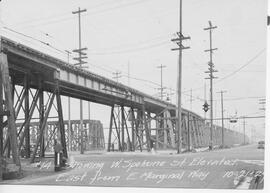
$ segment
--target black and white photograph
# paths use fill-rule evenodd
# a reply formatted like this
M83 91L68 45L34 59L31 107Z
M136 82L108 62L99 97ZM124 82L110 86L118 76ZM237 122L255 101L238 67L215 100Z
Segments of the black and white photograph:
M270 22L270 11L267 0L7 0L0 0L0 192L103 192L164 192L195 191L254 190L267 191L269 185L265 181L265 176L269 178L269 157L267 133L270 127L268 106L269 98L269 68L267 62Z

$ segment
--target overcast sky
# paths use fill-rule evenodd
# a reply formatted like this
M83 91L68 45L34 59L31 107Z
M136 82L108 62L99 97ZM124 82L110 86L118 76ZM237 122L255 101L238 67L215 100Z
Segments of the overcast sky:
M163 85L167 88L166 92L175 94L176 86L178 53L170 51L175 45L170 40L179 29L179 0L87 0L23 0L3 0L1 4L1 25L8 28L48 43L62 52L57 51L44 45L37 41L22 35L17 34L5 28L1 31L4 35L64 60L68 58L63 52L65 50L72 50L78 47L78 20L77 15L72 15L71 11L75 11L80 7L88 11L82 14L82 45L88 48L88 62L89 70L109 78L113 77L113 72L121 71L122 75L119 81L153 96L157 96L160 79L160 70L156 67L161 64L166 66L163 70ZM214 80L214 117L220 117L220 95L215 92L222 90L228 91L224 95L225 117L235 116L236 111L238 116L255 116L264 115L258 100L265 97L266 77L266 26L267 0L183 0L183 29L184 35L190 36L191 40L184 41L184 45L192 48L183 52L183 75L182 79L183 95L182 106L204 116L202 106L204 102L204 95L209 102L209 80L205 80L209 54L203 51L209 48L209 33L203 30L207 26L210 19L218 28L213 31L213 46L218 48L213 57L218 79ZM105 127L109 127L109 108L92 104L91 117L102 121ZM247 130L253 129L264 132L264 119L248 119L247 124ZM235 124L225 124L225 126L242 131L242 120ZM72 112L77 112L78 100L73 100ZM74 113L72 118L79 119L78 113ZM176 96L172 94L172 102L176 103ZM128 64L131 79L127 80L128 70ZM192 106L190 102L191 88L192 90ZM88 110L85 108L85 117ZM206 94L204 87L206 83Z

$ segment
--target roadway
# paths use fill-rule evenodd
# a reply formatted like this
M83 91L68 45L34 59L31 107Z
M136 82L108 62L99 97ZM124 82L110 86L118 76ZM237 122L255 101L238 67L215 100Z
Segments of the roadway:
M131 152L121 153L117 152L89 153L82 155L74 153L70 157L71 165L66 169L57 173L53 172L53 164L52 160L43 161L37 169L36 165L28 165L28 171L30 167L37 172L19 180L4 181L5 184L14 184L55 185L90 186L129 187L149 187L162 188L166 187L181 188L204 188L227 189L246 189L263 188L264 156L264 150L257 149L257 145L248 145L228 149L194 153L187 153L179 155L165 151L160 151L155 153L137 152ZM259 176L257 186L255 183L255 176Z

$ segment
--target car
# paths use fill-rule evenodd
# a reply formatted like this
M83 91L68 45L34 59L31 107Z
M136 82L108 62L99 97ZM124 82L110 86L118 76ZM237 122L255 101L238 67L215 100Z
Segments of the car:
M256 148L260 149L264 149L265 147L265 142L263 141L259 141L258 143L258 147Z

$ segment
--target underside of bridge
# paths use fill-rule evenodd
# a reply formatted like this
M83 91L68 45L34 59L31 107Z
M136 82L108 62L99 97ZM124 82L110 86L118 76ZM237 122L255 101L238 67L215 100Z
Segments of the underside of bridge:
M170 111L166 108L161 112L156 114L148 112L145 112L143 108L141 109L125 108L125 107L116 105L111 108L111 113L108 142L107 147L107 151L134 151L139 150L141 151L146 150L150 151L153 147L155 150L162 149L177 149L177 138L176 119L172 117ZM203 119L188 112L184 112L182 115L182 134L181 132L182 140L182 151L190 151L195 149L209 146L210 132L210 125ZM225 129L225 145L230 146L234 144L239 144L242 142L243 134L227 129ZM214 125L213 132L214 146L221 146L221 127Z
M62 143L64 156L68 158L68 151L78 151L81 147L85 150L98 149L105 149L109 151L139 151L155 149L175 149L178 141L176 123L176 107L172 104L159 100L133 89L105 78L74 67L54 58L22 45L3 38L0 59L0 80L0 157L12 158L14 164L20 168L20 156L24 156L34 162L37 158L44 157L46 150L53 150L53 140L57 139ZM68 122L63 119L61 96L66 96L106 105L111 107L109 131L105 133L101 123L97 121L83 120L84 130L79 126L80 122L75 120ZM196 148L209 146L210 128L203 118L192 112L183 109L182 116L182 125L181 142L184 150L191 150ZM230 145L241 142L242 134L225 129L225 144ZM221 127L215 126L213 133L214 145L221 145ZM108 141L104 141L107 135Z

